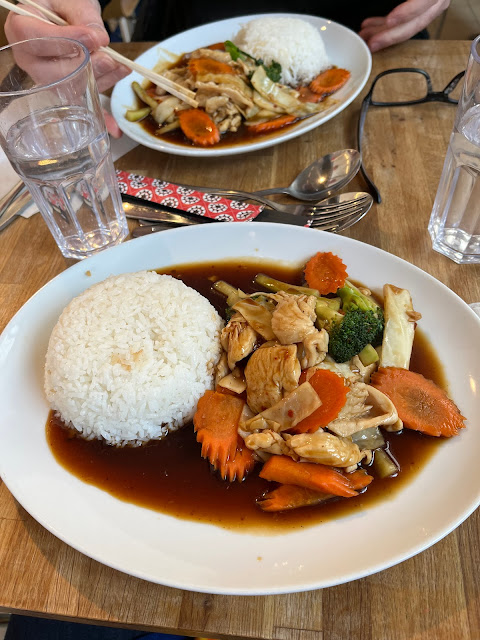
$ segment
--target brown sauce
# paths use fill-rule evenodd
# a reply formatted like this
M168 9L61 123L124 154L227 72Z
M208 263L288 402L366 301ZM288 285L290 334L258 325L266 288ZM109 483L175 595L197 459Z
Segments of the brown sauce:
M384 434L391 451L401 466L401 472L397 477L383 480L376 478L365 492L354 498L329 502L323 505L274 514L263 513L255 504L255 499L263 494L271 484L258 477L258 467L242 484L222 482L211 470L208 462L200 457L200 447L195 439L192 423L159 442L151 442L139 448L115 448L98 441L85 441L63 426L62 422L51 414L46 427L47 439L56 460L70 472L85 482L92 484L120 499L179 518L210 523L230 529L270 534L308 526L362 511L381 501L389 499L410 482L443 442L439 439L426 437L412 431L405 430L399 434ZM211 290L212 279L222 278L248 292L256 290L252 285L253 276L259 272L266 272L276 278L299 284L301 280L301 271L258 262L225 263L185 265L162 272L178 277L207 297L220 313L224 312L225 302L223 296ZM424 334L417 328L411 367L445 388L445 381L441 365Z

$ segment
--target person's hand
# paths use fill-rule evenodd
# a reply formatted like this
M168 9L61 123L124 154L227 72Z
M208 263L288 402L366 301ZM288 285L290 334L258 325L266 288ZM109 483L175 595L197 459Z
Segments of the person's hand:
M372 52L376 51L407 40L425 28L449 6L451 0L407 0L395 8L386 17L369 17L362 22L359 34L366 42Z
M96 0L37 0L39 4L49 9L67 21L69 26L50 25L36 19L9 13L4 28L8 42L12 43L28 39L40 37L62 37L71 38L79 41L89 49L95 77L100 92L105 91L130 72L128 68L114 61L105 53L98 51L99 47L109 45L109 37L104 27L99 4ZM32 13L40 14L36 9L30 6L19 4Z

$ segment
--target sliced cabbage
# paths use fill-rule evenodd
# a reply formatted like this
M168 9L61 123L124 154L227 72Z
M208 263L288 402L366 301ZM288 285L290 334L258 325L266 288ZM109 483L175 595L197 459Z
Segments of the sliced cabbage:
M393 366L408 369L410 361L414 338L415 324L420 315L414 311L411 296L408 290L399 288L393 285L386 284L383 289L384 297L384 310L385 324L379 367Z

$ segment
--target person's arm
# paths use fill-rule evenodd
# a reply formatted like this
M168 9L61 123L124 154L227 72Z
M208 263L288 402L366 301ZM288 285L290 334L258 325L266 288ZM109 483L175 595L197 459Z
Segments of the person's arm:
M376 51L407 40L424 29L449 6L451 0L406 0L395 8L386 17L369 17L363 21L359 34L366 42L372 52Z
M5 33L9 43L17 42L22 40L46 36L71 38L79 41L85 45L91 53L91 59L99 91L101 92L109 88L129 73L128 69L112 60L107 54L97 51L102 46L109 46L109 37L102 21L100 3L96 0L36 0L41 4L61 17L68 22L69 26L50 25L32 18L21 16L10 12L5 23ZM40 13L32 7L25 4L24 8L33 13Z

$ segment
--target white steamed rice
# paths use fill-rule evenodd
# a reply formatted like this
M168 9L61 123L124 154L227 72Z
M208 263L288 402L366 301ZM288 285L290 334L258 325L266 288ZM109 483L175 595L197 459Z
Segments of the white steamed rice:
M310 23L302 19L282 17L265 17L248 21L239 31L233 40L238 47L254 57L261 59L266 65L270 65L273 61L280 63L282 70L282 83L295 87L307 84L321 72L332 66L326 52L322 38L318 30Z
M145 271L111 277L91 287L70 302L61 315L50 337L45 363L45 391L52 408L87 439L100 438L113 445L140 444L151 439L160 439L192 418L198 401L206 390L212 388L214 367L220 355L219 333L223 325L222 320L208 300L182 282L170 276Z

